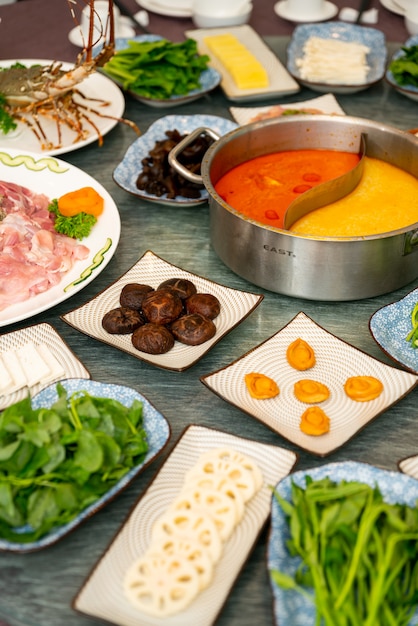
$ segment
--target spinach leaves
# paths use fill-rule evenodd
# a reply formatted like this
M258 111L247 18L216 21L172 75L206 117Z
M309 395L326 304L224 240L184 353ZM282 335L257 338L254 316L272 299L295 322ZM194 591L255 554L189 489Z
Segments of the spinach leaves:
M51 407L34 409L29 396L5 409L0 415L0 536L8 540L24 543L38 539L44 535L52 528L66 523L108 491L125 474L144 459L148 448L146 433L143 427L143 404L135 399L129 408L114 399L95 397L84 391L76 392L69 396L63 386L58 382L57 387L58 399Z
M191 91L200 88L200 75L208 66L209 56L198 54L196 41L192 39L179 43L174 43L163 39L152 42L129 41L128 47L118 51L104 67L104 72L120 84L126 90L131 91L140 96L155 99L168 99L173 96L186 95Z

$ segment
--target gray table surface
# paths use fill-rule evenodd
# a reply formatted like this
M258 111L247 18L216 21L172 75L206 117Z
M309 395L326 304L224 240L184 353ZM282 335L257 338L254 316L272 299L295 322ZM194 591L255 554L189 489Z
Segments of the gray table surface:
M417 389L378 418L338 451L322 459L300 450L263 425L217 397L199 381L199 377L227 364L270 336L295 316L299 311L303 311L330 332L386 363L393 364L381 351L370 334L368 324L370 316L383 305L399 299L418 285L418 281L387 295L355 302L335 303L307 301L284 296L256 288L230 271L217 257L210 244L208 207L174 208L145 202L129 195L112 181L112 172L135 137L125 125L119 125L107 135L102 149L92 145L64 155L64 159L95 177L113 196L121 214L122 232L119 247L106 269L88 286L69 300L31 319L2 329L7 332L21 328L29 323L48 322L53 325L89 370L93 379L130 385L140 391L164 414L172 427L172 437L166 450L129 488L98 514L55 545L36 553L24 554L0 553L0 617L11 626L87 626L98 622L76 613L70 603L93 566L119 529L133 504L150 482L185 427L192 423L204 425L297 451L299 455L298 469L313 468L328 462L352 460L366 462L395 471L399 459L418 453L417 420ZM263 293L265 298L256 311L219 343L196 365L182 373L161 370L80 334L59 319L60 315L90 299L126 271L148 249L176 265L231 287ZM272 624L272 600L266 568L267 526L254 548L217 621L218 626L248 626ZM368 90L351 96L337 96L347 114L366 117L406 129L418 126L417 104L392 91L382 82ZM151 109L129 98L126 104L126 116L136 121L144 132L157 117L175 112L187 114L208 113L230 117L228 108L232 104L218 91L179 110ZM268 37L267 41L281 59L285 58L286 38ZM297 96L285 98L281 102L307 99L318 95L304 88Z

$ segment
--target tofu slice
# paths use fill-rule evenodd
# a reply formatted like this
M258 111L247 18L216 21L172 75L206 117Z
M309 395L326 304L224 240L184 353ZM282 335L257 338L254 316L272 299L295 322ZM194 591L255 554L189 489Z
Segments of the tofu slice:
M51 375L51 371L49 365L42 357L38 351L36 345L32 342L28 342L19 348L16 352L18 358L25 375L28 387L31 387L40 382L47 379Z

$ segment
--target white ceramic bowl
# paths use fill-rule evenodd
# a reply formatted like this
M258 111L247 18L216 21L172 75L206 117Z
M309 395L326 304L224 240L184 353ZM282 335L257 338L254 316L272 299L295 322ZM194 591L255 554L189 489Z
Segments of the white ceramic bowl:
M199 28L211 28L235 26L242 25L248 23L251 15L253 6L251 2L246 3L240 12L233 15L230 15L226 13L220 14L205 14L201 8L194 11L192 15L192 19L195 25Z
M406 14L404 19L405 25L407 31L411 36L418 35L418 12L417 14L413 16L408 16L410 15Z

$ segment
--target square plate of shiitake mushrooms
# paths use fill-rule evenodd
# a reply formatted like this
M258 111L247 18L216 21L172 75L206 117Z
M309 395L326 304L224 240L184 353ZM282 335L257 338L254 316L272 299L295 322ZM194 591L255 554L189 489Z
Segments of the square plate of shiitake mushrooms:
M264 296L227 287L189 272L167 262L151 251L147 251L124 275L87 303L61 316L62 320L87 335L117 348L153 365L169 370L182 371L192 366L213 346L252 312L263 300Z
M260 421L289 441L318 456L326 456L346 443L368 424L401 399L418 385L418 376L387 365L347 343L325 330L301 311L284 327L268 339L225 367L201 377L201 382L223 399Z

